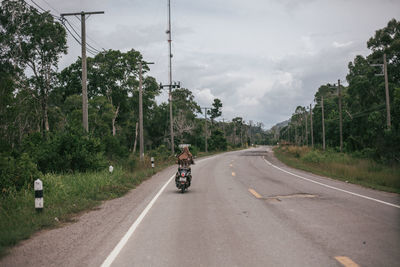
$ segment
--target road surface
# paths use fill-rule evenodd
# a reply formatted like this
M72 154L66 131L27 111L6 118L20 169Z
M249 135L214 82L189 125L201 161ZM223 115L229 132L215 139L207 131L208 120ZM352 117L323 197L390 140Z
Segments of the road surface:
M79 218L78 222L59 229L44 232L15 248L9 256L0 261L0 265L14 266L21 265L39 266L43 265L66 266L301 266L400 266L400 202L399 195L372 190L314 175L287 167L275 159L269 146L227 153L199 160L192 167L193 179L192 186L183 194L179 193L170 177L175 173L175 166L165 170L143 184L124 197L104 204L99 209L88 213ZM54 244L42 248L50 238ZM53 241L62 237L64 241ZM36 254L43 255L39 260Z

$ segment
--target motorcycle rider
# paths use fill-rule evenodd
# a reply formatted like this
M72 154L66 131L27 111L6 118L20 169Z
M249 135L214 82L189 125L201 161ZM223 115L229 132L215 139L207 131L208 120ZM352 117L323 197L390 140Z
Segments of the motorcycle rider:
M177 156L178 160L178 164L183 167L188 167L191 165L189 164L194 164L193 157L193 156L190 152L188 146L184 147L182 153L181 153Z
M189 187L191 183L191 177L192 179L191 173L191 169L190 165L193 164L195 164L193 160L193 156L190 152L188 147L186 145L183 149L183 150L177 157L177 162L179 166L178 167L178 171L176 175L176 180L179 176L179 172L180 174L181 169L187 169L188 171L188 178L189 178L188 182L189 186L188 184Z

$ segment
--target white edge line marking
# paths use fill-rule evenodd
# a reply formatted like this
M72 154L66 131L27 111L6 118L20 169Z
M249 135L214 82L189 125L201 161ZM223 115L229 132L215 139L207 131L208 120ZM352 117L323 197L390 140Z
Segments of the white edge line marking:
M139 216L122 238L105 260L102 264L101 267L107 267L111 266L111 265L128 241L131 236L152 207L158 198L160 196L167 186L175 176L175 174L169 178L169 179L163 186L155 196L146 207ZM198 162L199 163L203 161L205 161L214 157L208 157L210 158L203 159Z
M263 157L264 161L266 162L271 166L279 170L299 178L316 184L335 190L350 194L356 196L366 199L374 201L390 206L400 209L400 205L398 205L387 202L370 197L359 194L353 192L338 188L328 185L312 180L290 172L283 169L274 165Z

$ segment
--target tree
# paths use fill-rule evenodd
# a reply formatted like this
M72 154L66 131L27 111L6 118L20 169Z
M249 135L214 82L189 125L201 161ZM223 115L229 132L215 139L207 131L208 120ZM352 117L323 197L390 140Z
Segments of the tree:
M10 58L13 64L23 70L28 66L33 75L27 79L27 84L19 84L19 90L28 90L33 98L40 103L42 122L42 131L49 131L48 110L48 97L55 83L58 62L62 54L65 54L67 50L66 41L66 34L65 30L60 23L56 22L52 16L47 12L39 13L36 9L31 7L21 0L10 1L2 1L0 12L0 30L2 37L0 40L1 52L1 56Z
M222 101L217 98L215 98L213 104L212 103L213 108L212 108L209 110L208 110L207 114L210 115L210 118L213 125L215 118L220 117L222 114Z
M223 132L217 129L213 131L212 132L209 143L210 143L209 148L211 151L216 150L225 151L227 148L227 143L226 139L223 134Z
M243 143L243 134L242 130L243 126L243 121L242 117L236 117L232 119L232 122L234 126L234 130L233 132L234 136L233 140L235 145L237 144L236 140L239 135L240 144L242 147Z
M201 109L199 105L195 102L194 97L191 91L185 88L181 88L173 91L172 94L173 99L174 123L173 123L177 141L182 142L189 137L189 135L195 127L194 123L197 113L201 113Z

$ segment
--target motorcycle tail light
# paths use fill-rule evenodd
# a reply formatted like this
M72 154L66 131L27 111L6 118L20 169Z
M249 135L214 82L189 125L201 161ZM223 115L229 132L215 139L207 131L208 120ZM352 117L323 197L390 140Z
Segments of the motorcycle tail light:
M181 176L184 177L185 175L185 173L181 173Z

